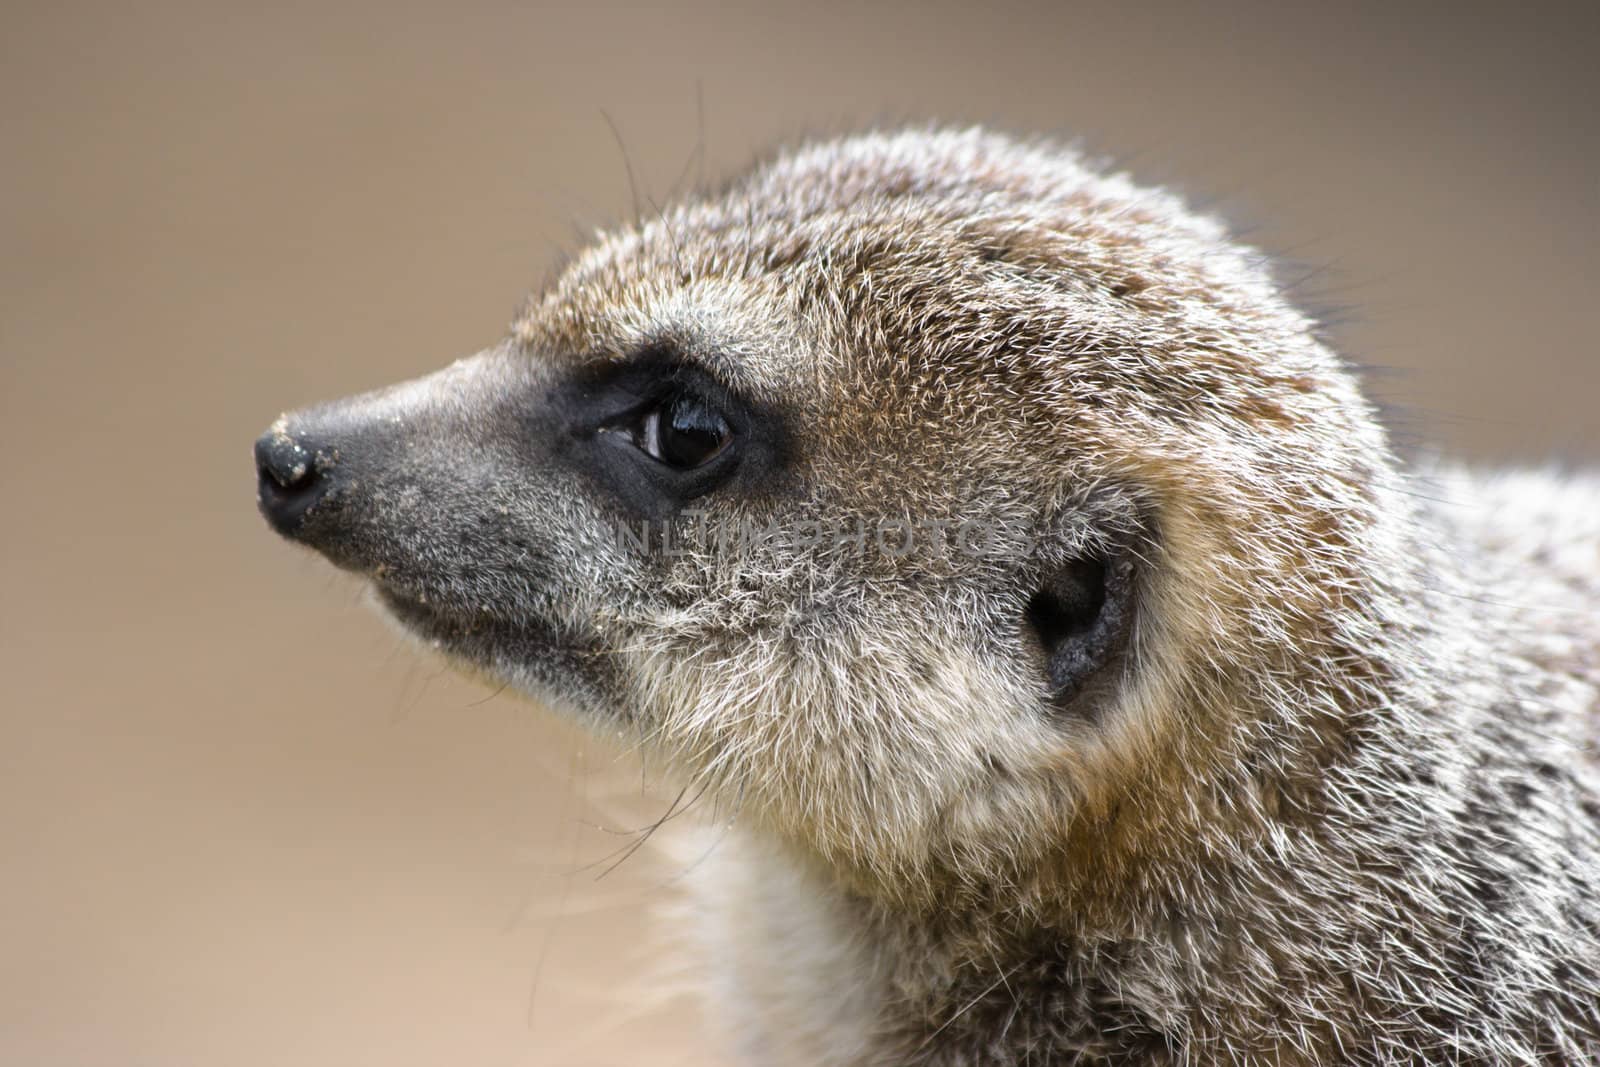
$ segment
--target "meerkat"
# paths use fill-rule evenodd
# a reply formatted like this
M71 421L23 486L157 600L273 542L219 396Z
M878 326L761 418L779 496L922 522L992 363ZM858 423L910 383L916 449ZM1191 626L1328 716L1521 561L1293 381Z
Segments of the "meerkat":
M1093 166L1069 149L972 130L911 130L812 144L599 240L526 305L504 342L422 380L281 417L256 444L260 508L277 531L369 579L382 609L427 644L590 725L637 739L732 825L696 872L717 1007L745 1063L789 1065L1593 1064L1600 1061L1600 478L1494 475L1397 459L1357 381L1275 283L1263 258L1169 194Z

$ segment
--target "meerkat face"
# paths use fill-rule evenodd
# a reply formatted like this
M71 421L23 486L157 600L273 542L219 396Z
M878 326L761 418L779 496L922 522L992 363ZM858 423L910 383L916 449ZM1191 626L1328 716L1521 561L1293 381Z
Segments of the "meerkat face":
M1170 199L1088 171L1071 155L972 132L857 138L787 156L728 188L600 241L525 309L505 343L416 382L283 417L257 442L261 508L277 531L368 577L386 613L449 656L667 756L728 810L891 892L930 870L994 849L1022 859L1161 747L1206 667L1247 655L1251 601L1275 575L1298 591L1317 562L1294 556L1295 537L1253 536L1255 516L1325 494L1322 518L1359 506L1361 474L1311 484L1306 449L1330 472L1366 432L1349 385L1248 258Z

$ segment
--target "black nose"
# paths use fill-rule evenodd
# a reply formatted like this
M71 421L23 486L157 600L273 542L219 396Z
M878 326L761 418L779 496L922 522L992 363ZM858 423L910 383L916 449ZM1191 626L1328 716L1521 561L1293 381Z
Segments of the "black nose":
M284 534L290 534L299 526L304 516L327 491L331 458L306 439L295 437L286 430L275 427L256 440L254 449L258 475L258 505L263 515L275 529Z

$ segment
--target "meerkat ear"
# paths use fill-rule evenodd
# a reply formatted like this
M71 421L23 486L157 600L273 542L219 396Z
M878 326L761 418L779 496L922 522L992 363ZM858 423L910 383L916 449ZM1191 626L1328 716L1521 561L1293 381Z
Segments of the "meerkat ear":
M1106 665L1119 656L1125 646L1131 623L1133 587L1131 558L1088 556L1072 560L1047 573L1027 605L1026 620L1043 649L1046 676L1052 704L1065 710Z

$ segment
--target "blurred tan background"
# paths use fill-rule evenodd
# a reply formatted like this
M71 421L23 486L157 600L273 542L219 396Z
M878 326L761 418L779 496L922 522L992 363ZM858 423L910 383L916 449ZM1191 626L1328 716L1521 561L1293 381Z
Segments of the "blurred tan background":
M1342 307L1336 336L1353 359L1386 368L1374 388L1403 407L1402 431L1487 462L1600 459L1595 332L1600 147L1594 6L1335 5L1296 15L1270 4L904 5L866 1L744 9L716 6L6 4L0 43L0 813L0 1064L138 1067L716 1063L714 1035L658 968L644 913L680 873L647 849L602 880L593 866L667 800L641 790L638 764L516 700L442 674L366 612L354 584L273 538L254 514L250 441L280 409L417 374L494 340L522 296L584 232L627 214L631 193L609 114L647 196L666 192L703 139L708 173L720 176L782 139L904 118L933 118L1073 136L1249 226L1252 240L1284 256L1312 304Z

